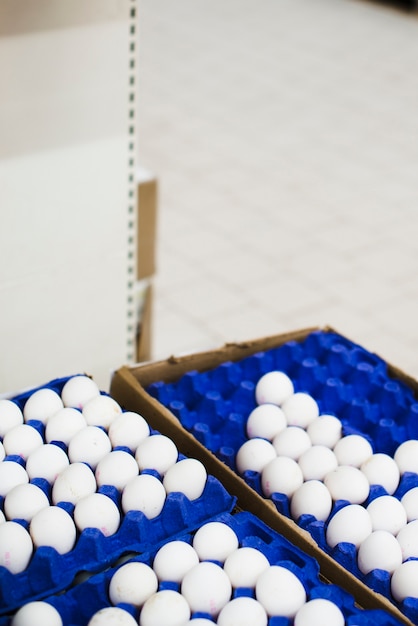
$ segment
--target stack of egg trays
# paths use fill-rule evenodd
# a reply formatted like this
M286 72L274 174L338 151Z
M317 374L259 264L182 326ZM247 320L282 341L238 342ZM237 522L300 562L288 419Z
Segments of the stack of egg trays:
M67 589L79 572L98 572L108 567L125 553L134 551L139 553L149 550L150 546L159 544L172 535L194 529L217 514L232 510L236 499L230 495L215 477L208 475L204 491L198 499L191 501L182 493L172 493L167 496L164 506L159 516L149 520L141 511L128 511L125 515L120 506L121 494L113 485L102 485L97 491L112 498L119 508L121 516L121 523L116 533L107 537L97 529L88 528L77 534L76 544L70 552L61 555L54 548L43 546L35 549L27 568L21 573L13 574L4 567L0 566L0 616L10 613L29 601L41 599L50 594ZM10 398L19 405L22 410L30 395L39 389L49 388L60 394L65 383L70 377L53 380L46 384ZM33 478L30 482L43 489L50 500L52 486L43 478ZM29 420L28 423L44 436L44 426L41 421ZM25 465L24 459L15 455L9 455L2 462L13 460ZM75 508L71 503L63 502L57 504L62 507L71 514ZM153 470L146 470L141 473L151 473L160 479L158 473ZM29 524L24 520L14 519L20 523L27 529ZM61 442L54 442L66 451L67 447ZM150 429L151 434L158 434L156 430ZM0 496L0 510L4 499ZM179 453L179 460L186 457ZM129 448L122 448L129 453Z
M335 603L344 614L346 626L400 626L401 622L389 613L381 609L361 609L356 605L352 596L340 587L324 582L320 579L318 563L315 559L307 555L251 513L244 511L234 513L223 513L213 519L228 524L235 532L239 541L239 547L252 547L262 552L272 565L280 565L287 568L300 579L305 588L308 601L317 598L324 598ZM154 556L161 545L139 555L132 555L121 563L89 578L70 589L64 594L50 596L47 601L57 609L61 616L64 626L86 626L93 614L101 609L112 606L109 599L108 591L110 580L117 569L128 562L135 561L144 562L152 567ZM269 619L268 626L290 626L294 623L291 618L275 616ZM233 592L232 598L243 596L255 597L254 589L246 588L235 588ZM180 584L169 581L160 581L158 590L169 589L180 591ZM192 543L193 531L171 537L164 542L177 539ZM116 605L126 610L138 620L140 609L129 604ZM11 617L2 617L0 621L0 626L10 626ZM202 617L213 619L209 614L193 613L192 618Z
M147 392L170 410L197 439L236 473L235 458L239 448L247 439L245 427L248 415L255 407L255 386L259 378L268 371L281 370L293 380L295 391L307 392L317 401L321 414L332 413L342 421L344 435L361 434L369 440L375 451L392 455L404 440L418 438L418 402L411 387L401 378L395 378L387 364L382 358L335 332L315 330L301 341L292 340L278 347L254 354L239 361L225 362L213 369L201 372L194 370L188 372L175 382L169 383L157 381L147 387ZM418 601L409 598L398 604L390 593L390 574L377 569L364 576L357 567L355 546L344 542L331 549L325 539L326 523L317 521L313 516L303 515L297 523L309 532L321 548L373 590L389 598L407 616L418 624ZM405 472L394 496L400 498L409 489L418 485L418 475ZM288 497L277 493L271 496L279 513L291 518ZM242 478L261 495L260 475L256 472L246 472ZM365 506L375 497L388 494L382 486L372 485ZM348 503L344 501L336 501L330 516Z

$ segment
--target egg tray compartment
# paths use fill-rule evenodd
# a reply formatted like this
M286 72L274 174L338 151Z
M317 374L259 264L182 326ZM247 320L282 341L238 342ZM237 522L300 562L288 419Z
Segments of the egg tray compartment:
M336 585L331 585L321 581L317 562L250 513L246 512L223 513L212 520L227 523L237 534L240 547L252 547L261 551L267 558L271 565L281 565L287 568L301 580L306 590L308 599L325 598L337 604L344 614L347 626L371 626L377 624L381 626L396 626L401 623L394 617L382 609L374 609L364 610L359 608L350 594ZM135 561L144 562L151 566L157 550L165 543L179 538L191 544L193 537L192 532L174 535L140 555L131 555L113 567L92 576L69 589L65 594L49 596L46 600L58 610L65 626L86 626L93 614L103 608L112 606L108 594L108 586L113 575L117 569L128 562ZM294 621L288 618L276 616L269 618L268 626L291 626ZM233 590L232 598L243 596L255 597L253 588L237 588ZM166 589L180 590L180 584L168 581L160 581L159 590ZM138 619L140 611L137 607L127 604L118 605ZM0 626L10 626L11 616L4 616L0 621ZM210 615L203 613L194 613L191 617L204 617L211 619Z

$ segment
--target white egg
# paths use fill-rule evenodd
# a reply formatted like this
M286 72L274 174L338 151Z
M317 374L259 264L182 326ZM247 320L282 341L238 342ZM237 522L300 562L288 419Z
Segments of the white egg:
M205 618L201 618L197 617L199 618L193 618L185 623L184 626L213 626L214 622L210 619Z
M242 597L237 597L226 604L221 611L216 622L218 626L267 626L268 620L267 614L262 604L253 598L244 596Z
M111 442L106 432L99 427L90 425L85 427L75 434L69 443L68 448L68 455L71 463L80 462L88 463L91 468L95 470L99 461L111 451Z
M109 427L108 434L113 447L122 446L128 447L134 453L140 443L150 435L150 428L147 422L143 416L134 412L124 412L114 420Z
M11 621L11 626L63 626L63 621L57 609L49 603L41 601L33 601L27 603L17 610Z
M298 611L295 617L294 626L323 626L327 624L334 626L344 626L345 622L345 618L344 615L338 606L333 602L324 598L315 598L305 603Z
M139 619L139 626L182 626L190 619L191 613L189 605L184 597L178 592L173 590L165 589L153 594L145 603L142 608Z
M112 398L106 395L97 395L89 400L83 407L82 412L87 424L90 426L99 426L107 430L111 424L122 412L120 405Z
M200 612L209 614L215 618L221 610L231 598L232 588L229 578L223 569L218 565L210 561L203 561L187 572L181 584L181 593L188 603L192 612Z
M238 548L239 543L238 538L234 530L227 523L217 521L208 522L201 526L195 533L192 544L198 555L201 560L212 560L224 562L229 555Z
M418 519L418 487L414 487L406 492L401 499L401 503L405 511L407 518L408 522L413 520Z
M276 452L272 444L265 439L259 438L254 438L248 440L242 444L238 450L235 461L238 472L242 474L247 471L261 472L267 463L277 457Z
M52 484L56 478L69 464L69 460L67 455L62 448L53 444L43 444L31 453L28 457L26 463L26 470L30 479L37 478L43 478Z
M333 549L338 543L345 542L353 544L358 548L363 541L372 533L372 524L370 516L367 510L359 504L352 504L344 507L335 513L327 525L326 534L326 540L329 546Z
M3 506L6 518L10 520L15 519L21 519L29 522L34 516L37 513L44 508L49 507L49 500L46 494L37 486L30 483L15 486L8 493L5 498Z
M334 446L334 452L337 458L339 465L349 466L350 465L358 468L373 455L373 449L369 441L364 436L353 434L341 438Z
M262 604L269 616L281 616L291 618L295 616L297 612L306 601L306 592L302 583L296 575L286 568L278 565L271 566L260 575L256 583L255 592L256 599Z
M109 585L108 591L110 600L113 605L123 603L130 604L136 607L141 607L151 595L157 592L158 586L158 579L152 567L142 562L129 562L118 568L112 576Z
M17 455L26 460L29 455L37 448L43 445L44 441L40 432L30 425L26 424L21 424L8 431L3 439L3 443L4 449L7 455Z
M30 395L23 408L23 414L25 422L32 420L38 420L45 424L49 419L54 414L63 407L63 403L59 394L50 388L44 388L36 391Z
M408 520L404 506L395 496L385 495L376 498L370 502L367 508L372 521L373 530L385 530L395 535L405 526Z
M260 437L272 441L275 435L286 427L286 418L284 413L280 407L274 404L261 404L251 411L247 419L246 426L246 433L249 438Z
M277 456L286 456L296 460L298 460L302 454L312 446L309 436L305 430L296 426L289 426L275 436L272 443Z
M96 528L100 530L105 537L111 536L118 530L120 522L120 515L118 507L111 498L101 493L95 493L85 496L76 502L73 515L75 523L79 531L83 531L87 528Z
M178 460L178 450L173 440L166 436L161 434L155 434L147 437L139 444L136 450L135 455L140 471L147 469L153 469L162 475Z
M3 438L8 431L17 426L23 423L24 420L22 411L17 403L11 400L5 399L0 399L0 437Z
M13 575L24 571L28 565L32 556L33 550L33 544L30 536L27 530L20 524L14 521L6 521L0 524L0 565L9 570Z
M267 498L271 497L273 493L279 493L284 494L290 498L294 493L303 483L303 473L297 462L291 458L287 457L276 457L263 468L261 475L261 485L263 493Z
M97 486L95 477L93 472L87 464L80 462L76 462L71 464L60 473L57 477L52 488L52 500L54 504L61 502L68 502L74 504L82 498L96 491Z
M334 501L341 500L345 500L353 504L362 504L367 498L370 491L370 485L365 475L356 467L349 465L338 467L324 476L324 484L328 489Z
M68 379L68 380L64 385L61 392L61 396L64 406L81 409L88 401L97 396L100 395L100 390L96 382L88 376L84 375L77 375Z
M418 520L414 520L407 523L399 532L396 536L397 541L398 541L402 551L402 560L404 561L411 557L418 558Z
M332 449L342 436L342 425L340 420L333 415L327 414L321 414L310 423L306 429L313 445L324 445Z
M359 570L365 575L375 569L385 570L391 573L402 563L402 553L401 548L395 536L390 532L383 530L376 530L371 533L359 546L357 558Z
M406 472L418 473L418 440L411 439L406 441L399 445L394 454L394 459L398 466L402 476Z
M134 457L129 453L122 450L117 450L107 453L98 463L95 472L96 481L98 486L109 485L114 485L117 489L122 490L130 480L139 474L139 470L138 465Z
M169 581L179 583L182 581L186 573L199 562L199 558L195 549L189 544L184 541L178 540L174 540L166 543L158 550L154 558L153 565L153 569L160 581Z
M294 393L294 388L293 383L289 377L284 372L278 371L271 371L261 376L256 385L255 392L256 400L257 404L263 404L268 403L280 405L290 396Z
M290 426L298 426L302 428L305 428L319 416L319 408L317 403L313 397L306 393L302 392L297 392L292 395L282 404L282 408L286 416L287 424Z
M207 473L204 464L197 459L187 458L177 462L168 469L163 478L163 485L167 493L182 492L191 501L195 500L201 497L204 491L207 479Z
M0 441L0 462L3 461L6 455L6 453L3 445Z
M303 475L305 481L310 480L323 480L326 474L335 469L338 465L336 457L333 451L328 447L321 445L313 445L300 456L298 460L299 467L301 468Z
M322 481L316 480L310 480L303 483L294 493L291 499L290 508L292 517L297 521L301 515L312 515L319 521L324 521L329 517L332 507L332 498L327 488Z
M54 548L60 554L65 554L73 549L76 541L76 527L70 514L65 510L58 506L51 506L41 510L33 517L30 523L29 530L33 542L36 547L46 546Z
M166 498L166 491L160 480L154 476L149 474L141 474L130 480L124 488L122 492L121 505L124 512L133 511L140 511L149 519L153 519L159 515L163 509Z
M386 454L380 453L375 453L367 460L362 464L360 468L367 478L370 485L382 485L389 495L392 495L396 490L399 484L400 478L400 472L398 467L393 458Z
M254 588L259 575L270 566L269 559L259 550L252 547L241 547L230 554L225 561L224 566L224 570L228 575L233 588L245 587L246 588Z
M24 467L15 461L2 461L0 464L0 496L6 496L8 492L16 486L21 484L25 484L29 482L29 477Z
M6 519L3 512L0 509L0 523L4 523L2 522L6 521Z
M391 579L391 591L396 601L401 602L407 597L418 598L418 588L417 584L418 576L418 560L411 560L401 564L393 573Z
M87 426L86 420L79 409L68 407L64 407L51 417L48 421L45 428L45 440L48 444L53 441L58 441L68 445L74 435Z
M93 614L87 625L88 626L138 626L138 621L127 611L118 607L106 607Z

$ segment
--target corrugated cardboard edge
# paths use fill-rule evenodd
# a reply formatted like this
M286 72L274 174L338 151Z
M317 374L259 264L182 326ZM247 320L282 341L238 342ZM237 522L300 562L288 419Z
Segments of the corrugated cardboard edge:
M113 374L110 393L125 409L135 411L143 415L152 427L173 439L180 451L188 456L200 459L204 464L208 472L220 480L229 492L237 497L238 507L254 514L305 552L317 560L324 579L345 589L354 597L357 604L364 609L384 609L402 622L411 626L412 622L393 604L384 596L373 591L323 551L319 547L308 532L302 529L292 520L278 513L272 501L262 497L246 484L244 480L224 464L210 451L197 441L195 437L185 429L171 412L146 392L145 388L153 382L159 381L172 382L187 372L194 370L203 371L216 367L225 361L237 361L257 352L280 346L289 341L301 341L311 332L319 330L341 334L330 326L314 327L239 343L226 344L219 349L177 357L173 356L166 360L131 367L123 366ZM417 391L418 383L388 363L390 374L405 381Z

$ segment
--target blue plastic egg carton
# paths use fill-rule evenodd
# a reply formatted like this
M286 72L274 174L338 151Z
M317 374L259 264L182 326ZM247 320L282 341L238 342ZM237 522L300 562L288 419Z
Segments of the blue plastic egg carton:
M271 565L280 565L288 569L299 578L305 588L307 599L323 598L336 603L344 615L346 626L353 626L398 626L402 623L389 613L381 609L363 610L356 605L352 596L338 586L325 583L321 581L317 562L273 530L252 514L243 511L235 514L223 513L213 520L224 522L234 530L238 538L240 547L251 547L263 552ZM152 567L153 560L159 546L155 546L147 552L140 555L133 555L121 564L93 576L69 589L66 593L49 597L47 601L55 607L61 616L64 626L86 626L95 612L111 606L108 592L110 580L117 569L129 561L141 561ZM268 620L268 626L292 626L293 620L287 617L274 616ZM254 588L234 588L232 594L232 598L243 596L255 597ZM170 581L160 581L158 590L169 589L180 591L180 584ZM127 611L138 621L140 609L128 604L117 605ZM177 539L192 543L193 531L174 536L166 541ZM10 626L11 618L7 616L0 618L0 626ZM213 620L209 614L199 613L192 613L192 618L203 617Z
M68 588L80 572L98 572L109 567L124 554L131 552L141 553L149 551L150 546L157 546L173 535L191 531L218 514L232 510L236 501L225 489L220 481L209 474L201 497L191 501L182 493L168 493L161 513L153 519L148 519L142 512L133 510L123 514L120 504L121 494L116 487L109 485L100 486L97 491L110 497L118 506L121 517L121 523L116 533L106 537L99 529L89 528L77 533L77 539L74 548L69 552L62 555L49 546L36 548L27 567L22 573L13 574L4 567L0 567L0 616L8 614L27 602L40 599ZM31 390L12 398L22 409L29 396L38 389L48 387L60 393L68 377L54 380L44 386ZM29 481L42 488L50 498L51 486L45 479L35 478ZM63 502L57 504L71 514L75 508L71 503ZM3 462L10 460L17 461L24 466L25 462L21 457L7 456ZM39 430L43 434L43 423L28 422ZM141 473L151 473L160 479L158 473L152 470L146 470ZM14 519L19 523L28 528L27 521ZM158 432L150 428L151 435ZM186 457L179 453L179 460ZM0 509L2 504L3 498L0 498Z

